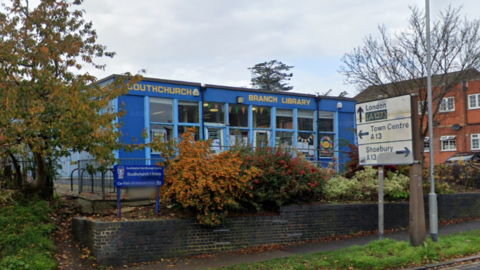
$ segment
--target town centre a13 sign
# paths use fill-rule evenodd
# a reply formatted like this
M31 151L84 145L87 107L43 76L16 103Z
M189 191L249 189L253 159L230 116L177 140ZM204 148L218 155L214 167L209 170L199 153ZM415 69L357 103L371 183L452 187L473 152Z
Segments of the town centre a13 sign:
M413 164L413 134L411 106L411 95L402 96L355 104L356 115L357 137L358 144L359 160L359 165L384 165Z

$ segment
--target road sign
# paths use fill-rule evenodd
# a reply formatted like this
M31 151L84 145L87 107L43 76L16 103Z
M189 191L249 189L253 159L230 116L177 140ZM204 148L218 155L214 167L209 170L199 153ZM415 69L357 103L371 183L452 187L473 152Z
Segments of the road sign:
M164 167L160 167L156 165L114 165L114 178L116 187L139 187L158 186L162 186L164 182Z
M117 214L120 221L121 217L121 188L138 187L156 187L156 216L158 217L160 201L159 198L159 189L164 183L164 168L156 165L114 165L114 179L115 187L117 187Z
M356 114L357 136L360 165L384 165L413 164L413 134L411 106L411 95L402 96L356 104L355 110Z

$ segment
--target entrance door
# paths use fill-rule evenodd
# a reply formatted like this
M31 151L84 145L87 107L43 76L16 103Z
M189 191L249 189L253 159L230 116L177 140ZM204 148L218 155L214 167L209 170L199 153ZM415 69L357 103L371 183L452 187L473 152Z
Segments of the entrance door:
M270 136L270 131L256 130L254 132L254 147L262 147L269 146Z
M215 153L217 154L223 151L224 151L224 145L225 147L224 140L224 130L223 128L213 127L206 127L206 139L212 139L211 144L211 150Z

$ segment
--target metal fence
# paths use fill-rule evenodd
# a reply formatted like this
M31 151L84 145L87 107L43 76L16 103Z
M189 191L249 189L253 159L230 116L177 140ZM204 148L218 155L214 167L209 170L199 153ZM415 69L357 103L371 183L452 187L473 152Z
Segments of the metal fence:
M101 166L93 160L78 160L78 167L71 172L70 179L71 190L74 191L74 183L76 182L78 186L78 191L80 195L83 192L100 193L104 199L106 194L116 192L113 176L113 167L105 168ZM330 168L340 173L345 172L347 168L348 156L348 152L332 151L326 152L319 149L309 149L310 152L302 152L301 149L284 148L293 155L303 155L308 160L313 163L318 167ZM125 165L152 165L165 160L162 159L119 159L118 163ZM218 146L210 151L217 154L231 148L231 147ZM124 190L128 193L128 188ZM255 151L255 148L250 148L254 151Z
M0 188L16 188L23 183L27 182L31 182L36 176L35 164L33 161L26 159L22 159L21 157L17 157L16 161L16 165L10 158L0 158Z

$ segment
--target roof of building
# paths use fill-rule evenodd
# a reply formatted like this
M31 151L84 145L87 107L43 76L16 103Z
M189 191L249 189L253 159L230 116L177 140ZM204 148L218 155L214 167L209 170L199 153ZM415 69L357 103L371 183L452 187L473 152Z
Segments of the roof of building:
M374 100L380 98L392 97L409 93L414 93L418 92L418 89L426 89L427 85L427 81L426 77L421 78L380 85L370 86L355 96L354 98L359 102ZM464 80L466 82L480 79L480 72L475 69L469 69L462 72L452 72L445 75L436 75L432 76L432 87L443 85L445 82L452 81L457 81L457 84Z
M241 87L223 86L219 85L207 84L203 84L195 82L191 82L172 80L155 78L147 77L143 77L143 81L148 81L164 83L185 85L189 86L193 86L209 88L221 89L238 91L251 92L263 93L274 94L278 94L294 96L298 96L314 98L326 99L355 101L355 98L344 97L326 96L319 96L311 94L297 93L288 91L268 91L251 88ZM111 79L117 78L126 77L125 75L115 74L111 74L113 75L108 76L97 81L98 84L105 82Z

